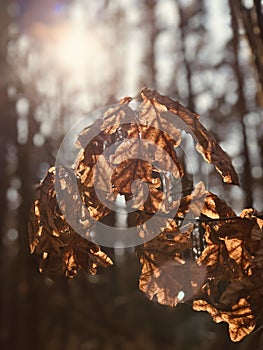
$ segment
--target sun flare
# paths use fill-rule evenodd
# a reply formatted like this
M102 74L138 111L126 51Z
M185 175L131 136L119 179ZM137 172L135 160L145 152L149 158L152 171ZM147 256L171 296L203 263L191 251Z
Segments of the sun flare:
M58 71L79 82L83 81L94 72L101 61L100 57L103 57L105 51L103 47L101 38L95 28L92 28L83 17L83 14L76 11L68 19L49 29L49 38L52 38L48 46L48 58Z
M94 44L90 39L89 35L83 30L74 28L73 26L67 30L65 30L60 33L60 37L54 50L54 58L57 64L61 65L61 69L64 69L66 72L78 74L86 71L92 60L92 53Z
M52 50L52 59L59 70L79 81L83 80L88 74L94 71L95 59L96 55L98 55L101 50L98 43L96 43L91 34L84 30L80 28L74 28L74 25L72 25L67 28L60 30L59 35L56 41L56 44Z

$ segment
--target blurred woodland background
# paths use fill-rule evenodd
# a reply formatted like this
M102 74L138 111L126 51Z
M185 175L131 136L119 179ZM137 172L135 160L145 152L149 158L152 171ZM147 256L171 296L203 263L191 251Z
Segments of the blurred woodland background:
M63 278L51 279L41 275L37 270L37 257L29 254L27 234L28 213L35 195L36 185L54 163L60 143L71 126L88 112L113 103L125 96L135 96L145 85L179 101L193 111L201 115L201 122L214 134L231 157L240 177L241 187L222 185L220 177L211 171L209 175L210 189L228 202L238 214L245 206L263 210L263 24L263 0L75 0L16 0L0 0L0 232L1 286L0 291L0 315L1 319L0 340L1 349L133 350L252 349L263 349L263 337L261 328L237 345L229 341L226 324L214 324L209 315L192 311L189 305L180 305L174 310L149 301L138 289L139 264L132 249L124 250L118 249L107 252L115 261L115 266L102 271L96 277L81 272L74 281Z

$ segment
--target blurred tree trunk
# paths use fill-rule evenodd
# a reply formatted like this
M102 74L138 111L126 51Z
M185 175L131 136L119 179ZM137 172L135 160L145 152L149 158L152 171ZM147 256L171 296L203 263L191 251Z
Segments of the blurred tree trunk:
M254 5L251 9L247 9L241 5L240 17L241 17L247 37L250 46L252 51L252 59L254 60L260 85L261 92L260 96L262 100L263 78L263 59L262 61L263 53L263 8L261 0L254 0Z
M7 320L10 320L10 316L7 303L6 302L9 296L10 291L6 286L6 280L8 276L10 260L7 264L7 262L10 258L8 249L4 243L6 238L6 234L8 229L6 220L8 208L7 191L10 185L9 180L13 170L10 166L9 154L11 149L14 151L14 146L16 143L17 136L16 127L16 121L15 102L10 101L8 97L8 87L11 87L13 75L11 68L7 61L7 47L9 38L8 31L11 20L7 13L7 9L10 1L3 0L0 4L0 29L1 33L0 50L0 75L1 79L0 88L0 109L1 113L0 118L0 204L1 202L0 219L0 269L2 284L0 295L0 317L3 328L0 334L0 344L4 345L9 333ZM1 348L8 348L4 346Z
M21 85L9 63L7 53L9 40L14 40L9 37L9 27L12 22L7 10L12 1L1 1L0 8L0 27L1 32L0 51L0 74L1 78L0 93L0 106L1 110L0 127L0 201L1 205L0 216L0 231L1 235L0 244L2 285L0 299L1 330L0 337L1 349L32 349L36 347L36 332L33 331L38 320L33 316L38 314L35 310L37 303L32 276L32 269L36 272L35 267L29 254L27 231L28 212L32 201L33 179L34 165L29 161L33 153L33 134L37 130L32 113L30 117L28 132L28 141L24 144L19 144L17 137L17 125L18 117L16 109L17 97L9 98L8 89L21 93ZM19 191L21 203L18 209L10 210L6 192L11 185L10 179L15 176L21 183ZM10 239L5 235L9 228L18 229L17 250L2 243Z
M178 4L178 8L180 20L179 25L181 37L181 39L182 59L185 67L186 73L186 81L188 93L188 97L187 106L191 111L196 111L195 104L194 96L193 92L191 79L192 77L191 64L188 59L187 55L186 46L187 31L188 27L187 23L188 21L186 17L181 4L179 0Z
M262 41L263 41L263 5L261 0L254 0L254 2L256 10L257 15L258 23L260 29L260 33Z
M16 288L17 294L12 306L9 307L13 309L13 319L11 324L12 334L10 338L10 348L17 346L22 349L27 348L31 349L37 342L37 332L32 332L37 321L35 309L37 302L37 296L34 291L34 283L32 283L33 276L36 272L35 269L34 258L30 256L28 241L27 226L30 208L32 203L33 195L34 172L36 165L32 161L32 155L34 150L33 139L34 134L38 131L38 126L33 116L32 106L29 110L28 121L28 137L25 144L17 143L18 167L16 176L21 180L20 194L22 201L18 209L17 218L17 225L19 233L18 240L19 250L16 258L19 263L14 272L16 275Z
M234 53L234 57L233 68L236 76L238 87L238 100L237 105L240 117L240 121L242 130L243 138L243 145L244 165L242 186L245 192L245 207L253 207L253 187L252 189L253 180L251 170L251 164L249 154L249 149L245 123L244 118L247 113L248 113L246 105L246 99L243 88L244 86L244 81L242 69L240 65L239 59L240 53L240 35L239 20L241 16L240 11L240 5L236 2L229 0L229 4L230 8L232 25L233 35L232 44Z
M8 180L7 166L8 162L8 148L16 143L16 121L15 104L8 99L8 87L10 87L13 74L11 68L8 64L7 59L7 47L9 38L8 35L8 28L11 23L11 20L7 13L7 8L10 1L3 1L0 5L0 29L1 33L0 50L0 74L1 78L0 89L0 108L1 112L0 125L0 182L0 204L1 202L0 218L1 248L3 248L3 237L5 230L5 220L7 208L7 202L6 193L9 185Z
M146 72L143 80L142 85L150 87L157 90L156 71L156 67L155 58L156 60L155 46L157 37L159 34L159 30L157 26L156 19L156 4L157 4L156 0L144 0L144 3L146 15L143 19L142 25L147 27L145 31L148 37L147 40L148 46L145 47L144 70Z

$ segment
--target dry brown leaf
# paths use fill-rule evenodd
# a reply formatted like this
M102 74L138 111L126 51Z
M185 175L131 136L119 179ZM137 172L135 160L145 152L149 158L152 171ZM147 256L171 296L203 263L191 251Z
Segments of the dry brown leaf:
M202 266L198 266L193 257L193 250L192 235L194 227L193 223L189 222L182 227L178 227L175 221L166 219L161 216L154 217L154 224L149 221L149 215L142 213L137 216L137 227L140 227L140 234L144 237L148 235L155 229L152 225L159 225L162 233L152 240L137 248L137 253L140 258L142 269L139 285L140 289L145 292L149 299L156 297L158 302L162 304L173 306L177 305L179 292L183 292L186 299L192 298L196 292L200 289L206 278L206 267ZM204 197L207 193L204 188L203 183L198 183L192 194L186 197L182 200L178 211L183 218L188 213L191 219L201 213L204 202ZM146 219L144 223L141 222Z
M112 183L116 192L120 194L127 195L132 195L133 191L132 190L132 184L137 180L148 182L152 181L152 172L153 168L150 163L136 158L132 159L128 159L121 162L119 166L117 166L113 174L112 179Z
M167 162L168 155L177 166L181 177L183 174L183 170L180 164L176 155L175 148L179 146L181 142L181 134L179 130L175 129L173 131L173 137L161 129L151 127L147 121L146 123L142 118L141 123L145 122L146 126L139 124L131 125L127 130L127 137L130 139L137 138L145 141L145 144L147 144L149 153L152 153L156 155L154 162L156 167L162 170L166 168L165 167ZM165 159L162 159L162 157L158 157L158 150L164 150L167 155L165 155ZM155 118L159 117L155 113ZM152 147L153 144L156 147ZM162 151L162 156L164 153Z
M161 304L174 307L179 302L186 299L192 298L202 283L204 278L203 270L196 265L195 261L186 257L190 254L192 247L190 236L179 232L173 232L173 239L169 240L166 233L160 235L151 241L146 243L138 248L137 253L140 259L142 265L142 269L139 283L139 287L146 295L150 300L155 299Z
M213 291L217 289L219 284L221 286L214 298L216 300L220 299L220 293L221 295L232 281L239 280L251 274L251 269L253 265L253 258L250 253L246 244L244 241L236 238L221 238L217 236L217 232L207 223L205 227L206 231L205 237L207 245L196 262L201 266L207 267L207 275L206 294L209 298L211 294L215 294Z
M202 210L202 214L207 216L208 217L213 219L220 218L235 217L236 215L235 213L229 205L223 200L216 195L210 192L208 192L206 197L205 200L205 204Z
M227 322L229 325L229 331L230 337L233 342L237 342L241 340L246 336L251 333L254 329L256 324L250 305L245 298L241 298L237 304L233 305L229 311L219 311L214 307L204 300L195 300L193 303L193 309L197 311L204 311L208 312L216 323L223 322Z
M199 217L203 210L207 196L208 196L209 192L206 191L204 183L201 180L200 182L196 184L191 194L184 197L181 200L180 206L177 213L178 216L185 216L186 213L191 213L191 219Z
M221 175L225 183L239 184L238 177L234 169L228 156L219 145L216 140L205 128L199 121L199 117L177 102L165 96L160 95L158 92L145 88L141 93L143 99L150 102L153 106L161 112L165 112L167 110L172 113L168 114L163 113L164 125L172 118L174 114L180 118L183 122L181 127L187 132L191 131L195 136L197 144L196 148L202 155L205 160L209 163L214 164L217 170Z
M40 266L40 271L52 276L55 275L64 274L69 277L75 277L78 268L82 268L92 274L96 273L96 268L99 266L105 267L112 264L111 260L101 251L99 246L85 239L77 234L68 223L65 219L59 208L54 187L55 175L55 169L51 168L39 188L39 199L36 200L31 210L29 221L29 238L31 253L35 252L41 255ZM74 219L84 217L77 211L80 209L75 199L75 194L72 187L72 173L68 170L61 167L59 170L58 178L60 190L64 192L65 196L60 205L65 207L65 212L67 212L67 216ZM67 202L67 196L70 196L70 203L76 203L75 207L68 209L63 201ZM87 218L80 224L90 226L89 218Z
M238 341L250 333L251 333L255 326L255 321L262 311L263 298L262 271L263 244L262 235L260 235L261 225L261 219L257 217L257 212L251 209L247 209L242 212L240 217L229 215L228 209L224 214L224 220L221 219L221 214L219 221L213 221L205 220L204 227L206 231L205 236L207 246L202 253L197 262L202 266L206 266L207 271L206 282L203 286L200 295L200 300L196 300L202 304L194 302L197 309L207 311L213 316L214 320L225 321L229 323L230 338L234 341Z

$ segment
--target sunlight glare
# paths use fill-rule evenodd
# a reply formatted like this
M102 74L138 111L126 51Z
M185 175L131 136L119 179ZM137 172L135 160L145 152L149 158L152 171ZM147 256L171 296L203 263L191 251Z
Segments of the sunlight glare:
M85 71L86 66L88 58L87 38L84 33L80 30L72 28L74 30L65 31L62 36L55 50L55 54L57 61L57 63L61 64L63 68L67 71L76 72L74 73L81 71Z
M57 33L54 46L52 48L51 56L59 70L70 76L79 84L83 83L84 80L87 79L87 75L92 73L95 69L98 56L103 54L102 46L96 32L87 26L83 13L77 5L69 19L57 28L56 29Z
M185 295L184 291L180 291L177 296L177 298L179 302L183 300L185 296Z

